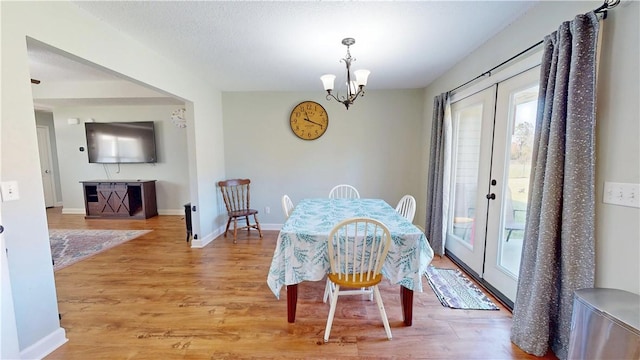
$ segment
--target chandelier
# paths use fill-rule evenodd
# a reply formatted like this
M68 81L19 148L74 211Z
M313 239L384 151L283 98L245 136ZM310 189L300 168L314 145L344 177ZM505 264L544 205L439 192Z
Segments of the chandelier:
M364 91L370 71L362 69L354 71L355 81L352 80L351 71L351 63L356 60L351 57L349 47L355 43L355 38L344 38L341 43L347 47L347 52L346 57L340 60L345 62L346 68L346 73L347 95L343 96L339 95L336 97L332 92L334 88L334 81L336 76L332 74L327 74L320 77L321 80L327 93L326 99L329 100L332 98L345 105L348 111L349 106L353 104L357 97L364 95Z

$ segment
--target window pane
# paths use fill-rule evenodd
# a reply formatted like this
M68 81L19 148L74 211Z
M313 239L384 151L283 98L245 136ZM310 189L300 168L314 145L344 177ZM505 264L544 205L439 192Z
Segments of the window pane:
M454 165L455 173L455 184L453 200L453 219L452 234L473 247L474 236L473 229L475 218L475 205L477 190L480 147L483 107L481 103L460 110L455 115L455 161Z
M499 260L499 265L517 277L519 272L520 262L528 196L536 118L538 85L513 93L510 102L510 120L511 130L507 161L507 169L508 185L505 191L502 216L503 232Z

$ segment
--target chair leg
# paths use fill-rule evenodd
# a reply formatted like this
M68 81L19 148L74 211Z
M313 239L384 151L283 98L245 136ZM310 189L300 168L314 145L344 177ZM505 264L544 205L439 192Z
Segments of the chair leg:
M258 221L257 216L258 215L254 214L254 220L256 224L256 227L259 233L260 238L264 237L263 236L261 230L260 225Z
M371 291L369 293L369 298L368 296L369 301L373 301L374 297L374 295L371 287L361 287L360 289L363 293L367 291Z
M328 277L326 281L325 292L323 298L323 303L324 303L328 302L327 301L328 298L331 303L332 296L333 298L334 287L332 284L331 280L329 280Z
M237 240L237 218L234 217L234 242L233 240L234 244L235 244Z
M325 289L323 297L323 303L327 303L326 302L329 297L329 281L328 278L325 285Z
M225 231L224 236L225 238L227 235L227 233L229 229L230 224L232 220L232 219L233 218L229 217L227 222Z
M330 311L328 316L327 323L324 336L324 341L325 343L329 341L329 337L331 328L335 313L340 286L336 284L335 286L335 290L332 297Z
M387 337L390 341L392 338L392 336L388 320L386 313L379 290L377 285L373 286L373 291L375 295L376 300L384 326Z

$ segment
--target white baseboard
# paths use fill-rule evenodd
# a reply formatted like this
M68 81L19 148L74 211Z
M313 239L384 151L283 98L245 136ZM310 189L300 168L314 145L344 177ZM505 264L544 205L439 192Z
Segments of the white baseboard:
M191 240L191 247L194 248L202 248L213 241L214 240L220 235L224 232L225 227L221 226L213 231L213 232L202 238L194 239Z
M183 207L182 209L166 209L160 210L159 208L158 213L160 215L170 215L183 216L185 215L185 211Z
M160 209L162 210L158 210L158 214L161 215L168 215L183 216L185 215L184 210L185 209ZM65 214L76 215L85 215L86 213L85 209L83 208L71 208L63 207L61 213L67 215Z
M260 224L262 230L270 230L268 231L274 230L280 231L283 225L283 224Z
M85 215L86 213L85 208L73 208L63 207L61 213L64 215L68 214L73 215Z
M42 359L48 355L68 341L66 337L66 333L64 329L60 327L34 344L25 349L20 352L20 359Z

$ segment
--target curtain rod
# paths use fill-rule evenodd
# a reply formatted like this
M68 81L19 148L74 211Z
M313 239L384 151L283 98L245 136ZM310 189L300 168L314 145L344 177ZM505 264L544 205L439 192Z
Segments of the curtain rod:
M463 87L473 82L478 79L482 78L486 76L492 76L491 72L496 69L513 60L521 56L536 47L542 44L544 42L539 40L539 42L522 51L508 59L481 74L470 80L460 85L449 91L450 92L454 92L454 91Z
M470 80L448 91L451 93L483 77L492 75L492 71L521 56L540 45L545 41L541 40L528 48L520 52L490 69ZM599 7L593 10L594 13L603 13L603 19L606 19L607 14L607 10L612 9L620 3L620 0L605 0L603 4Z
M620 0L605 0L603 4L599 7L593 10L594 13L602 13L603 15L603 19L606 19L607 15L607 10L611 9L617 6L620 2Z

